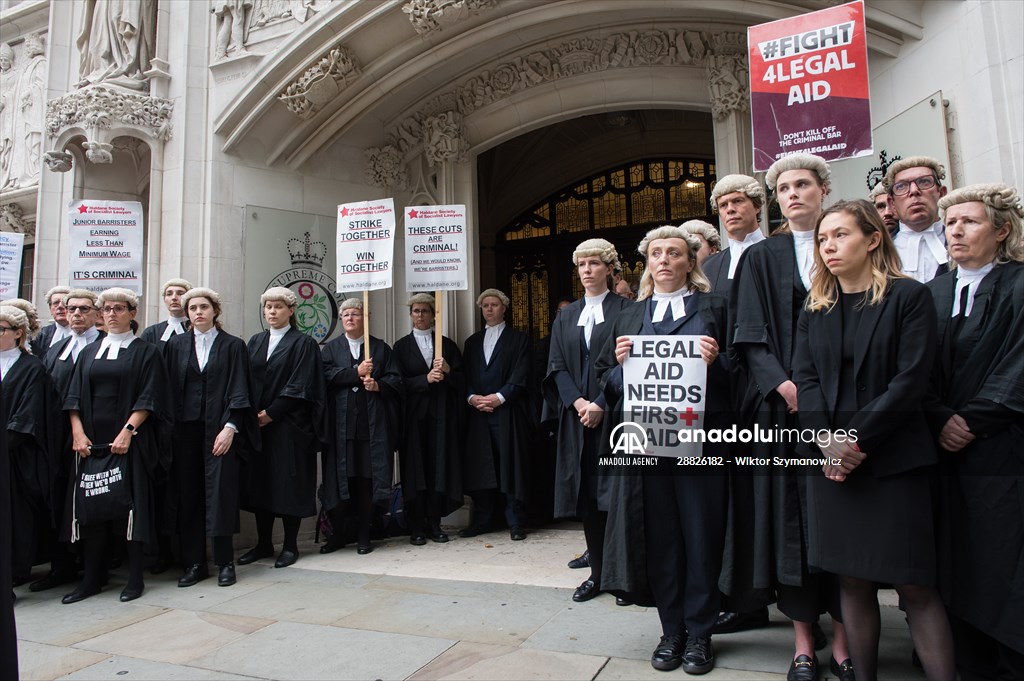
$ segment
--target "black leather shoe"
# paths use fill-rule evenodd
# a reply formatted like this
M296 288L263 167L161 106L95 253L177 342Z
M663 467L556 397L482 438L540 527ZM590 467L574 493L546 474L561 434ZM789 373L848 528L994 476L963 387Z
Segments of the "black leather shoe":
M720 613L711 632L715 635L731 633L764 627L769 625L769 617L767 607L744 613L726 612Z
M597 584L592 579L588 579L581 584L575 590L572 596L572 600L576 602L585 602L590 600L599 595L601 591Z
M510 536L511 540L516 541L520 541L526 539L527 535L521 526L515 525L510 527Z
M329 554L345 547L345 543L338 534L335 534L319 547L319 554Z
M294 551L283 549L276 560L274 566L276 568L282 568L287 567L295 563L298 558L298 553Z
M206 565L192 564L184 573L178 581L178 587L190 587L209 576Z
M449 541L448 535L441 529L439 525L436 525L431 528L430 538L433 542L438 543L445 543Z
M573 559L568 562L568 568L575 569L588 568L590 564L589 561L589 551L585 551L583 554Z
M684 635L673 635L671 636L662 636L651 658L651 664L654 669L662 671L671 671L677 669L682 663L684 647Z
M129 602L140 598L144 590L144 585L137 588L126 586L122 591L119 598L120 602Z
M426 536L422 534L415 534L410 536L410 544L416 546L421 546L426 544Z
M357 555L366 555L372 552L374 548L369 543L365 545L361 545L357 547Z
M58 570L51 571L43 577L31 583L28 589L32 592L38 592L47 590L63 584L72 582L77 579L77 574L69 570Z
M830 661L830 672L840 681L856 681L852 660L848 658L841 663L837 662L833 656Z
M629 599L618 595L615 599L615 604L618 606L629 606L635 604Z
M491 527L488 525L471 525L459 531L459 537L468 538L491 532Z
M230 562L219 567L218 586L224 587L234 585L236 582L236 575L234 563Z
M70 604L78 602L97 594L101 591L98 587L87 588L80 584L75 590L65 595L62 599L62 604Z
M813 658L806 655L800 655L793 660L787 674L787 681L816 681L818 678L818 661L815 655Z
M256 546L240 556L237 561L239 565L245 565L253 563L261 559L271 557L273 556L273 549Z
M707 673L715 667L715 658L714 649L710 637L688 637L682 659L683 672L693 675L701 675Z

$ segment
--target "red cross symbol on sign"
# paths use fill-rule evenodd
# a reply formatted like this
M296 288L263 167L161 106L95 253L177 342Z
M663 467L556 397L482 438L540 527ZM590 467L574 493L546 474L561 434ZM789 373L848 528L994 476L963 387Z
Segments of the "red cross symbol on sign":
M685 413L680 415L680 420L685 421L688 428L694 424L692 423L699 419L699 414L695 412L692 407L687 407Z

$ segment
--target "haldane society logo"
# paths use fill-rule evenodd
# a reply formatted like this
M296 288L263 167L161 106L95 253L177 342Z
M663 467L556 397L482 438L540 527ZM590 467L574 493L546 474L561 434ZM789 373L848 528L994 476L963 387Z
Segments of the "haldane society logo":
M327 254L327 245L320 241L313 241L308 230L303 239L293 238L286 243L293 267L275 276L264 289L278 286L288 288L296 294L298 301L295 313L298 329L322 344L331 337L337 325L339 304L345 297L336 293L336 281L321 268ZM260 321L262 328L268 328L261 312Z

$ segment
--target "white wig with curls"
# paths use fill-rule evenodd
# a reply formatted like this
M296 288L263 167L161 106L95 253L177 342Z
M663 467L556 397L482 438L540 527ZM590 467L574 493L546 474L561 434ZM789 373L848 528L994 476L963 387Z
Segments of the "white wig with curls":
M755 205L759 209L764 205L766 198L765 193L759 182L752 177L741 174L730 174L718 179L712 191L710 202L712 212L718 214L717 202L723 196L737 192L745 194Z
M821 185L827 189L830 187L831 175L829 165L822 157L812 154L800 153L783 157L771 165L765 176L765 182L770 191L774 191L777 185L779 176L786 172L794 170L809 170L817 176Z
M951 192L938 201L938 208L944 222L947 209L954 205L971 202L978 202L983 204L988 218L996 231L1005 225L1009 225L1009 235L1000 243L996 256L996 262L1001 264L1011 261L1024 262L1024 207L1020 195L1014 187L1000 183L985 183L966 186ZM953 261L950 266L956 266Z

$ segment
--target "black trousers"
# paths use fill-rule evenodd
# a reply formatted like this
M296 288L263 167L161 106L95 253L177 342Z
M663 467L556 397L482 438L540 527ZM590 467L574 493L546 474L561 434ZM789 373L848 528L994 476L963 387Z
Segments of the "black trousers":
M489 425L493 463L497 485L497 489L471 491L469 495L473 501L473 525L491 525L499 506L504 506L505 519L509 527L525 525L526 516L525 503L520 499L505 495L501 490L499 445L500 441L500 430L498 418L492 413L489 419Z
M175 449L175 456L172 469L177 493L177 521L179 532L182 564L186 568L195 564L205 565L207 561L206 544L206 483L204 441L204 424L200 422L180 424L175 437L179 444ZM214 563L220 566L233 561L233 547L232 536L212 536Z
M725 475L705 474L681 475L674 468L675 460L671 458L645 470L643 482L644 525L648 579L661 621L664 636L686 634L695 637L709 637L719 613L718 580L721 572L726 522L727 480Z

